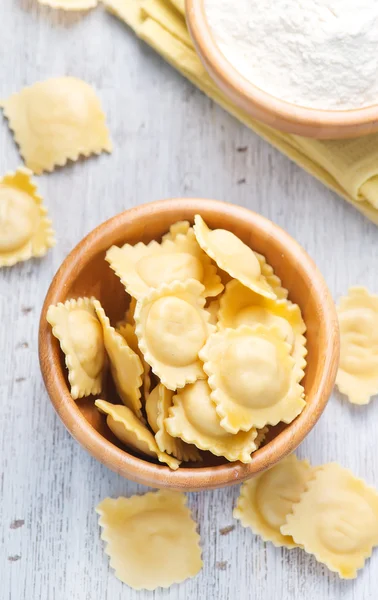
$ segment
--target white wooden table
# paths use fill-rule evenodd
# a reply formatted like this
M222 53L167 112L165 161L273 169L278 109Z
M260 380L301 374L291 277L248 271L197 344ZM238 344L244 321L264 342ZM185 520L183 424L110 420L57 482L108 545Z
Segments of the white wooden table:
M102 549L94 506L106 496L130 495L147 490L116 475L94 460L69 436L52 408L42 382L37 357L37 332L41 304L52 277L67 253L96 225L126 208L156 199L178 195L210 197L229 200L260 212L290 231L317 261L336 299L352 284L364 284L377 292L378 231L376 227L203 96L132 35L121 23L101 10L77 15L36 7L36 0L3 0L0 5L1 40L0 97L46 77L70 74L85 79L96 87L104 104L115 147L113 155L81 161L38 179L56 229L58 245L47 257L0 271L0 600L117 600L126 599L223 600L323 599L362 600L378 598L378 551L355 582L342 581L300 550L288 551L264 544L232 519L232 510L239 488L190 495L190 505L199 524L203 547L204 569L196 578L178 586L152 593L134 592L114 578ZM300 457L308 457L313 464L336 460L378 487L378 404L355 409L335 392L322 419L299 450ZM0 173L16 168L21 162L5 122L0 124ZM235 528L225 535L221 529L231 525Z

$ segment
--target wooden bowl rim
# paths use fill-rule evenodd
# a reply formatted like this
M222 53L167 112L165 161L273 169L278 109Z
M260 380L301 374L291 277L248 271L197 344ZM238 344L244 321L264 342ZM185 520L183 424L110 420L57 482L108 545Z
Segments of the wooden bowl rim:
M217 45L207 21L204 5L204 0L186 0L186 21L191 36L198 53L207 69L215 74L217 80L221 82L224 88L229 90L234 97L238 97L268 114L293 125L312 128L325 128L329 127L350 128L377 124L378 118L378 103L374 105L363 108L337 111L308 108L293 104L275 97L256 86L237 71L226 58Z
M289 234L266 218L248 209L221 201L197 198L175 198L141 205L118 214L95 228L66 257L53 279L45 299L41 314L39 330L39 355L41 371L49 397L62 421L75 439L103 464L127 478L150 486L190 490L213 489L239 483L272 466L294 450L305 438L321 415L327 403L335 382L339 353L339 335L335 305L324 280L315 264L305 251ZM97 253L100 240L126 229L130 222L156 217L164 211L178 211L188 209L194 214L206 211L216 215L220 212L233 218L249 223L265 232L268 237L274 237L289 255L294 252L302 270L309 273L313 286L311 291L320 309L322 320L319 326L326 329L329 342L324 351L324 369L319 386L313 393L315 398L298 417L272 440L254 454L254 459L250 464L226 463L219 466L184 468L173 471L166 466L154 464L130 454L114 445L95 430L82 414L69 392L63 371L60 367L60 347L46 320L46 314L49 306L65 299L64 287L68 274L75 270L75 264L87 265ZM51 361L44 357L54 357Z

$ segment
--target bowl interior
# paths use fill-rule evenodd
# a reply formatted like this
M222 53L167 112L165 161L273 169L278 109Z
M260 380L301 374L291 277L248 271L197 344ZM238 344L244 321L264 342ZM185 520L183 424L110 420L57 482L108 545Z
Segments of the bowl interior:
M41 367L49 394L58 412L70 431L95 456L122 474L151 485L189 488L217 487L243 480L271 465L296 447L316 422L326 403L334 382L338 353L338 330L333 302L322 278L314 264L301 247L282 230L262 217L242 208L218 202L205 200L172 200L139 207L115 217L95 230L80 243L67 258L54 279L47 296L41 318L40 341ZM234 464L205 452L201 466L185 464L173 473L168 467L135 457L119 443L106 425L105 416L100 414L89 397L74 402L70 395L63 354L45 319L46 310L50 304L81 296L94 296L100 300L113 325L124 316L129 300L123 286L105 260L106 250L112 245L160 240L171 224L179 220L187 219L191 221L198 211L211 228L225 228L233 232L254 250L264 255L289 292L289 298L300 306L307 329L308 362L304 384L308 403L301 415L289 426L281 424L271 430L264 446L256 452L250 465ZM109 377L102 397L112 402L121 403ZM132 460L133 472L128 471ZM142 473L146 466L148 473Z
M237 105L253 117L277 129L288 132L308 137L330 139L354 137L370 134L377 130L378 104L366 107L347 110L326 110L309 108L290 103L273 96L261 89L245 78L227 59L216 42L207 19L204 0L186 0L186 19L188 28L195 47L206 69L219 88Z

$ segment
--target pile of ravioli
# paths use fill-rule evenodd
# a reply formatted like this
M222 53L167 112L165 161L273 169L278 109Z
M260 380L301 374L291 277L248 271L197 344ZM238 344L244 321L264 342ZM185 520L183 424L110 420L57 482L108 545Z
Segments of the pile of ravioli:
M378 492L334 462L313 468L307 460L299 460L292 454L270 469L243 484L233 515L243 526L249 528L266 542L271 542L277 547L300 548L313 555L320 562L345 579L354 579L378 542ZM200 540L184 494L164 490L130 498L104 499L97 508L107 553L117 578L135 589L153 589L170 586L198 573L202 566ZM143 547L143 560L139 549Z
M47 318L65 354L72 397L76 399L84 396L101 394L107 362L119 397L118 405L97 398L96 407L106 415L109 428L120 441L140 456L157 459L176 470L181 462L201 461L200 450L234 461L251 462L253 453L263 441L268 427L281 422L290 423L305 407L304 390L300 383L304 375L306 348L305 327L299 307L288 300L286 291L263 257L255 253L231 232L221 229L210 230L200 215L196 215L193 228L188 222L174 223L162 240L109 248L106 259L131 298L124 320L113 327L99 301L94 298L73 299L49 308Z

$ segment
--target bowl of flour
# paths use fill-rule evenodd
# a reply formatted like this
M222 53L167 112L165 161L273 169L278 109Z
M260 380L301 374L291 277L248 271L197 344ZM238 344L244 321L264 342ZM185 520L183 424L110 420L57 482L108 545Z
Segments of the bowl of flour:
M205 67L218 86L240 107L256 118L278 129L314 138L343 138L364 135L378 130L378 0L232 0L186 0L187 22L194 44Z

